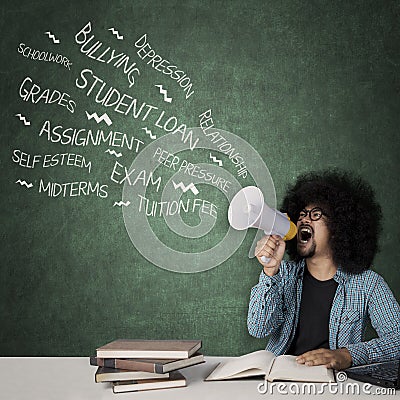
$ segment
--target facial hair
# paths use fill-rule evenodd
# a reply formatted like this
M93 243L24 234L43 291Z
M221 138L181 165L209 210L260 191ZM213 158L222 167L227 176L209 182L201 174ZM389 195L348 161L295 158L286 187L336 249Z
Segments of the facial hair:
M306 250L305 248L299 247L299 243L297 246L297 251L300 256L304 258L310 258L314 256L315 255L316 247L316 243L313 237L312 239L311 246Z

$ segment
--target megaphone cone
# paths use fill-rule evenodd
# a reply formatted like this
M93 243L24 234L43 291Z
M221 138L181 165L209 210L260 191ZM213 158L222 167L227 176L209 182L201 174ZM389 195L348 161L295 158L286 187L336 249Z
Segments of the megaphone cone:
M264 230L266 235L279 235L285 240L290 240L295 237L297 233L297 226L292 222L288 216L270 207L264 203L264 197L260 189L254 186L249 186L242 189L235 195L230 204L228 211L228 219L231 226L237 230L243 230L252 227Z

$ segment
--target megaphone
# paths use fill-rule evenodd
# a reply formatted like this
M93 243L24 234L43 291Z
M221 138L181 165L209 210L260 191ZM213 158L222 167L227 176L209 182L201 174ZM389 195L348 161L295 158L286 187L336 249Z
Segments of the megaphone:
M228 213L228 219L231 226L237 230L244 230L251 227L263 229L266 235L279 235L285 240L289 240L295 237L297 233L297 226L292 222L288 216L277 210L271 208L265 204L263 194L260 189L254 186L249 186L240 190L233 198L229 206ZM261 259L265 264L270 260L264 256Z

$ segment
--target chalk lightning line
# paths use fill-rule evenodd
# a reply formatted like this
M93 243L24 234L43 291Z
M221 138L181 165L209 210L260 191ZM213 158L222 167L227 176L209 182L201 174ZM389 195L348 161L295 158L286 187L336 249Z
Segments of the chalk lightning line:
M109 155L114 155L118 158L122 156L122 154L120 153L115 152L115 150L112 150L108 149L104 152L107 153L111 154Z
M96 122L99 123L103 121L109 126L113 123L112 122L109 116L105 113L104 114L100 116L95 112L91 114L90 114L86 111L85 110L87 117L88 120L95 119Z
M60 40L56 38L54 34L53 34L49 31L45 32L46 36L47 34L49 38L52 39L53 43L58 44L60 43Z
M112 27L108 29L110 31L116 36L118 40L122 40L124 39L123 35L120 35L118 31L119 30L117 30L113 27Z
M117 206L121 207L124 206L126 207L130 205L131 204L130 201L122 202L124 201L118 201L120 202L115 202L113 205L113 207Z
M217 163L221 168L222 166L223 165L221 160L218 159L210 153L210 158L213 162Z
M17 116L19 119L20 120L24 123L25 126L27 126L31 125L31 122L26 119L26 117L19 113L14 115Z
M146 127L142 128L142 130L145 130L146 134L149 135L152 140L157 139L157 136L152 134L152 131Z
M27 183L24 179L22 182L19 178L15 183L17 183L21 185L22 186L27 186L25 187L29 188L33 187L33 184L31 183Z
M186 186L181 182L177 184L173 181L172 182L173 184L175 189L181 188L184 193L190 190L192 191L194 195L197 195L199 192L194 183L190 183L190 184Z
M161 84L157 85L154 85L159 88L160 95L161 94L163 94L164 100L166 102L171 103L172 101L172 97L168 97L167 89L166 91Z

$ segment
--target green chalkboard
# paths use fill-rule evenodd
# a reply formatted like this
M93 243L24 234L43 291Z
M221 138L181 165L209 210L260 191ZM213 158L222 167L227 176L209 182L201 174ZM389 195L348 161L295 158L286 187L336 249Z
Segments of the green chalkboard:
M396 1L114 1L33 1L1 2L2 59L1 70L1 220L0 355L90 355L96 347L116 338L201 338L206 355L236 355L265 347L266 339L254 339L247 333L246 320L250 288L257 283L260 267L256 260L248 257L257 230L232 231L227 216L229 202L240 187L255 185L261 188L268 204L278 208L286 189L300 173L335 166L358 173L373 185L383 210L384 228L374 269L384 277L399 300L400 275L397 263L399 235L399 175L400 7Z

